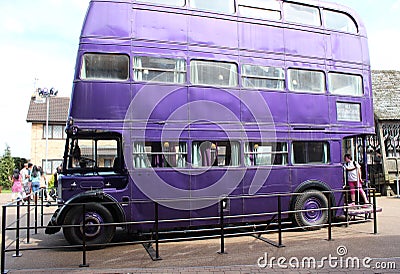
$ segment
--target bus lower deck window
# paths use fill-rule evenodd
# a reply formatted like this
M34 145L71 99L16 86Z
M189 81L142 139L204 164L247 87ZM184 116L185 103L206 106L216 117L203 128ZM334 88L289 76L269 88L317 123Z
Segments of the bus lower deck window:
M296 141L292 143L292 151L293 149L292 158L292 163L295 164L320 163L325 164L329 163L329 143L325 142L313 141Z
M171 142L167 141L159 142L161 141L155 142L134 142L133 163L135 168L171 168L173 167L182 168L186 167L187 163L187 147L186 143L182 142Z
M193 142L192 149L192 163L193 167L200 167L223 166L239 166L240 162L240 145L238 142L220 141L199 141Z
M261 142L250 142L246 143L244 148L245 164L247 166L258 166L281 165L285 165L288 163L287 160L288 154L287 147L287 143L283 142L276 142L271 143Z

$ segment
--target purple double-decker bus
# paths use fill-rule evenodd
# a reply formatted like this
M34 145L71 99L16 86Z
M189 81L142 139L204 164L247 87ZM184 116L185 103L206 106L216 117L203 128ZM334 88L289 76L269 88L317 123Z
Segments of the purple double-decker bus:
M307 210L284 215L298 225L309 228L327 222L328 200L334 207L344 203L341 194L328 194L324 191L343 189L342 159L345 152L363 162L365 136L374 132L370 67L366 32L362 22L354 11L339 5L320 1L244 0L91 0L81 34L71 99L62 173L58 180L58 197L62 203L50 221L47 233L56 233L61 225L86 223L85 238L88 244L101 244L111 241L119 224L131 232L150 231L153 227L155 202L159 203L160 229L185 228L194 226L215 225L222 205L227 223L261 222L274 217L263 213L277 212L277 198L269 195L277 193L300 193L296 195L282 197L282 211ZM82 243L81 227L67 226L62 229L66 239L73 244ZM85 215L78 203L85 203Z

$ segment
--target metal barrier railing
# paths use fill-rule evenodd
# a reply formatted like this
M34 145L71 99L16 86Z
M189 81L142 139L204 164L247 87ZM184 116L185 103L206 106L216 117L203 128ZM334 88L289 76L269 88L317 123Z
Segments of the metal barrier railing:
M220 254L225 254L225 238L259 234L258 238L279 248L284 246L283 241L283 232L298 229L300 227L285 227L289 222L283 220L283 216L289 216L296 213L311 211L315 209L289 210L282 210L282 198L297 196L304 193L288 193L245 196L238 196L219 198L206 198L197 200L215 200L219 202L219 216L177 219L160 219L159 212L159 204L166 200L144 201L129 201L133 203L138 202L154 204L154 220L121 222L115 223L95 224L91 226L121 226L153 224L153 233L146 233L155 237L149 239L115 243L87 245L85 233L82 233L82 245L77 245L42 247L21 247L21 232L26 230L26 244L30 245L30 233L33 228L34 234L38 234L38 229L45 229L44 222L44 215L51 215L44 212L43 191L41 195L42 198L38 204L38 191L28 196L26 205L21 204L21 200L2 206L1 241L1 273L5 273L6 252L15 252L14 257L21 257L21 251L66 248L82 248L82 263L79 267L88 267L87 258L87 252L89 247L135 244L143 244L148 247L147 251L153 260L160 260L159 243L220 238ZM377 234L377 212L375 188L367 188L368 195L372 209L365 213L364 219L358 220L349 218L348 194L349 190L321 191L328 199L328 207L317 209L328 212L328 223L319 225L303 226L301 228L313 227L328 228L327 240L332 240L332 226L337 225L347 225L363 222L371 218L372 212L373 226L373 233ZM278 211L239 215L225 215L224 206L225 198L237 199L276 198ZM204 221L207 220L218 220L217 227L186 230L184 232L216 232L216 234L185 237L160 238L160 235L171 235L178 232L174 231L159 231L159 224L164 223L188 221ZM225 226L225 219L243 218L244 217L267 217L268 223L257 222L250 225ZM345 214L345 222L333 222L335 210L343 210ZM16 220L7 225L7 213L10 208L16 208ZM334 206L332 198L336 193L344 197L344 206ZM278 233L278 244L260 236L264 234L274 232ZM72 203L68 206L82 206L82 220L85 220L86 203ZM85 232L87 222L83 221L81 225L63 225L58 228L79 227ZM6 245L6 233L15 231L15 239ZM34 218L32 227L31 220L32 208L31 197L33 197L33 210ZM22 218L26 218L26 226L21 226ZM21 209L26 208L26 213L21 216ZM40 209L40 226L37 222ZM278 227L273 229L267 229L272 226ZM104 205L113 203L105 201ZM181 201L186 199L178 199L174 201ZM250 229L250 231L243 231L243 229ZM152 244L156 246L152 251Z

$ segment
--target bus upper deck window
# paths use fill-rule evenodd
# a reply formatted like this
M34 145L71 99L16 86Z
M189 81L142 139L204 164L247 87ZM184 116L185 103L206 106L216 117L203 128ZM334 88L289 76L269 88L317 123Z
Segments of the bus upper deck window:
M315 93L325 93L325 74L321 71L317 71L298 69L288 69L288 87L290 91L300 92Z
M195 60L190 61L191 79L192 84L199 85L207 85L229 87L236 87L238 84L238 68L235 63L221 62L211 61Z
M129 76L129 58L127 55L117 54L105 54L89 53L83 55L82 61L82 65L80 74L80 78L86 80L128 80Z
M362 96L363 94L362 83L362 77L358 75L354 75L338 73L329 73L328 76L328 84L330 93L340 95L358 96Z
M290 22L303 24L308 25L317 26L321 26L321 22L319 10L318 8L307 6L296 4L288 3L284 3L284 15L285 21Z
M280 20L281 18L280 3L276 0L238 0L238 6L240 15L251 18L255 18L273 20Z
M247 88L258 89L284 90L284 86L285 76L284 70L282 68L272 67L253 65L242 65L242 80L243 86Z
M358 32L357 26L353 19L348 15L343 13L337 12L335 11L325 10L323 11L324 21L325 27L329 29L341 31L345 32L354 33L354 34Z
M234 14L235 12L235 4L234 0L191 0L190 2L190 6L197 9L204 10L219 12L224 13Z
M186 62L184 59L168 58L153 57L145 56L134 56L133 73L134 71L133 77L135 81L157 82L166 83L171 83L182 84L186 82Z
M178 6L182 7L185 6L185 0L138 0L138 2L150 3L166 5L174 6Z

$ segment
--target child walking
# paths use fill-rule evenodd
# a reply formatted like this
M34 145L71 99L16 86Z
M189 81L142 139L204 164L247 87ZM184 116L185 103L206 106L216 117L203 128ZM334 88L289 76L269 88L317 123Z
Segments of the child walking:
M12 201L18 200L23 198L23 194L22 177L20 174L18 169L15 169L12 176L11 180L13 184L12 185Z

